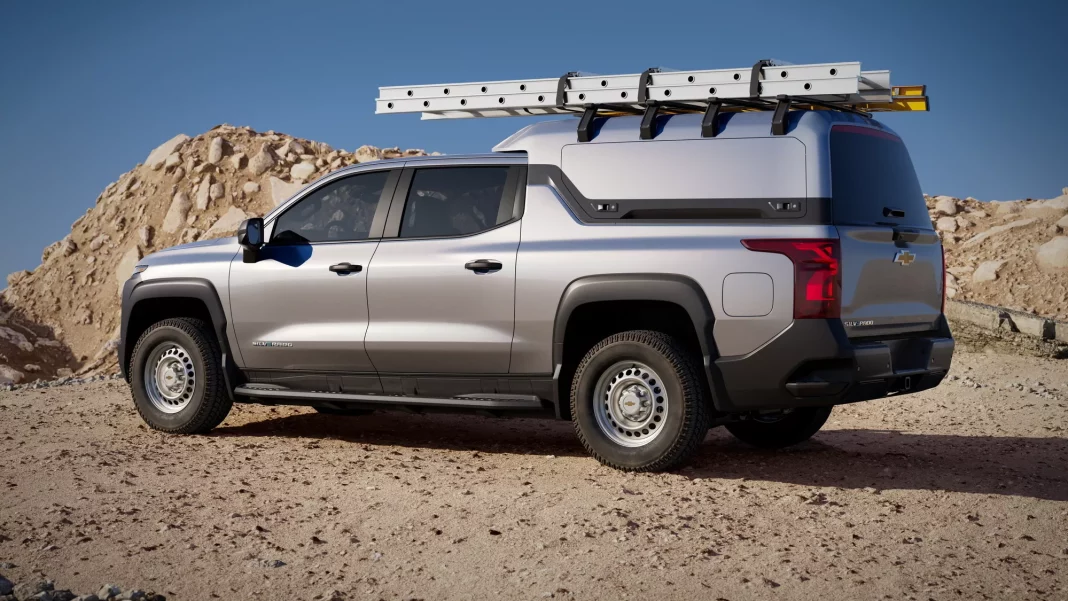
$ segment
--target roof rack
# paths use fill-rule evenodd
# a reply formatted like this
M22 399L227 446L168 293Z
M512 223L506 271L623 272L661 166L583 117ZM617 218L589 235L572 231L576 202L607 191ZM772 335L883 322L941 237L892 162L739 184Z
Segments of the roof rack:
M702 137L716 136L716 117L723 112L773 110L772 134L785 135L788 111L792 109L844 111L868 116L872 112L930 110L925 86L890 86L890 71L862 71L859 62L790 65L764 59L747 68L686 71L668 71L652 67L639 74L599 76L570 72L558 78L550 78L429 85L380 87L375 113L422 113L422 119L531 116L558 114L581 114L578 130L579 141L590 141L595 117L642 114L640 137L647 140L655 137L658 114L702 113Z

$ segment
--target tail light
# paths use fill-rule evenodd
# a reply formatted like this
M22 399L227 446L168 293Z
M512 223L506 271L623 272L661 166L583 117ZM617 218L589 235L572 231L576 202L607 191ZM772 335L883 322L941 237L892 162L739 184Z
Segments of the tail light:
M776 253L786 255L794 263L794 319L840 319L841 309L840 245L838 239L760 239L742 241L743 246L752 251Z
M945 254L945 247L940 245L942 258L942 288L941 311L944 315L947 296L947 276Z

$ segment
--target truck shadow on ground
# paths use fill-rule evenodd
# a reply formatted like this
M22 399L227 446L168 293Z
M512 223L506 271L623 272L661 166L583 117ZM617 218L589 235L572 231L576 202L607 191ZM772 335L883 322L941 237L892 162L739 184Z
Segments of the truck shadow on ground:
M810 441L789 449L774 451L755 449L735 441L723 428L712 429L693 461L675 472L687 478L718 478L778 482L810 487L824 487L922 490L1020 496L1068 502L1068 439L938 434L917 434L868 429L823 430ZM361 417L338 417L309 413L271 418L235 426L217 427L215 435L243 437L327 438L366 445L539 456L587 457L569 422L532 419L499 419L449 414L407 415L383 412Z

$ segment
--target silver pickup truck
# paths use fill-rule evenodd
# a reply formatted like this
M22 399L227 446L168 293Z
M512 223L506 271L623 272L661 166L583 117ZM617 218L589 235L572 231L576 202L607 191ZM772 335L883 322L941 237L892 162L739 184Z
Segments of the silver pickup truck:
M694 453L711 426L722 425L745 443L776 448L807 440L825 423L834 405L921 391L938 385L949 369L954 345L944 314L944 258L906 148L896 134L870 117L834 111L794 110L787 135L769 135L772 115L762 112L733 113L714 138L701 136L701 115L675 114L652 139L637 139L640 116L601 119L594 138L577 142L573 119L529 125L484 155L415 158L362 164L326 175L268 214L244 223L237 236L174 247L144 258L124 287L119 358L139 412L152 428L175 433L205 433L222 422L234 402L308 405L324 413L357 415L378 409L467 411L495 415L543 415L572 421L584 448L606 465L626 470L668 470Z

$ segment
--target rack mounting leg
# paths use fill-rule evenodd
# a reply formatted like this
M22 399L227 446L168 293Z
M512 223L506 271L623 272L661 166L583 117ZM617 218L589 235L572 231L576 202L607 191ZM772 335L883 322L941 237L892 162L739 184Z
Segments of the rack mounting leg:
M703 117L701 127L702 137L714 137L716 134L716 122L721 105L721 101L717 99L709 99L707 107Z
M772 120L772 135L785 135L786 131L786 119L791 102L789 97L785 95L778 95L777 101Z
M593 123L598 111L598 107L590 105L586 107L578 126L578 142L590 142L593 136L592 127L593 129Z
M656 119L659 107L656 103L649 103L644 112L640 126L640 139L645 140L649 140L655 138L655 133Z

